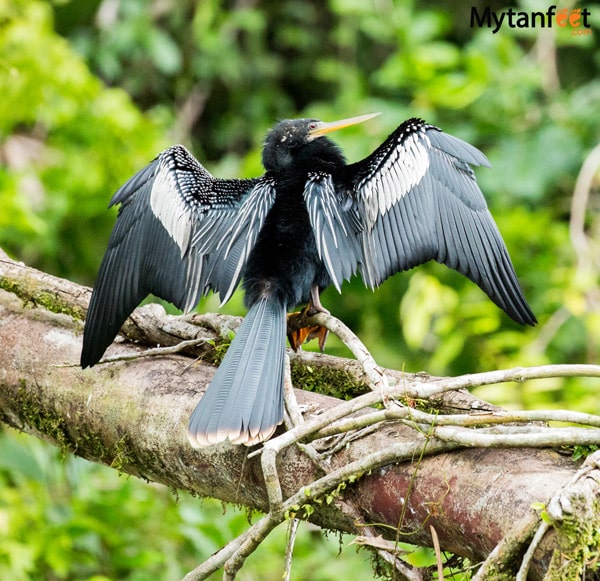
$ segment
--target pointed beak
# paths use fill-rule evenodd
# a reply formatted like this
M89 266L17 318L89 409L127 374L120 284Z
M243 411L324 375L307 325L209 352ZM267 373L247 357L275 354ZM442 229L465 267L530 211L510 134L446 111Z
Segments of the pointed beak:
M320 137L328 133L367 121L381 114L382 113L375 113L353 117L341 120L330 122L322 122L320 121L315 123L316 126L309 131L308 135L310 140Z

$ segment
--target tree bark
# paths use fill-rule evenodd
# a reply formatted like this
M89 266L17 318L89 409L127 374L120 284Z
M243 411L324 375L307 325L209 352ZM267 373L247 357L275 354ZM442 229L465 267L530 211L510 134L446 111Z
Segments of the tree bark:
M214 366L180 354L113 362L82 371L78 366L83 321L90 290L29 268L0 255L0 315L0 421L87 459L145 479L267 512L269 507L259 455L249 458L247 448L224 444L198 450L191 449L185 433L189 415L213 376ZM513 537L522 545L533 534L538 518L532 503L545 503L571 479L580 465L551 449L505 449L483 448L450 451L376 469L348 486L330 503L315 504L310 520L322 527L362 535L365 523L382 523L383 537L432 547L430 525L436 529L442 549L478 562L485 560L500 542ZM167 316L156 305L138 309L125 328L125 334L145 342L166 344L192 338L218 339L217 333L177 317ZM395 420L355 440L331 456L327 462L331 471L396 444L413 444L420 435L407 424ZM284 500L324 474L299 447L291 446L279 454L277 465ZM354 363L326 356L302 353L293 357L293 366L313 375L318 367L330 370L329 381L336 377L361 383L361 374ZM529 578L541 580L557 545L556 536L548 533L537 553ZM337 399L296 389L297 400L315 414L341 403ZM146 348L133 342L120 340L110 347L107 355L141 353ZM467 394L446 393L442 405L480 406ZM196 353L211 360L215 349L207 343L196 348ZM230 323L236 319L220 317L218 322ZM514 563L504 563L509 571Z

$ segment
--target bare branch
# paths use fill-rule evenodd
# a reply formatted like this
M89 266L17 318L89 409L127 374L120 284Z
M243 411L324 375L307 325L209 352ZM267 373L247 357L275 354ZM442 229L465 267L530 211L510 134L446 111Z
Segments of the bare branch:
M600 167L600 143L587 155L576 181L572 201L570 223L570 234L572 243L578 258L578 268L586 270L594 263L594 257L597 257L597 248L594 248L594 242L585 234L585 219L590 192L592 188L594 178Z

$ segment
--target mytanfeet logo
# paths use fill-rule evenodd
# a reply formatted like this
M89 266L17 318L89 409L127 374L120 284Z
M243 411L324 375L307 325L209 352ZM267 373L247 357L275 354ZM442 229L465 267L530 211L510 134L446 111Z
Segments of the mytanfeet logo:
M489 6L483 9L472 6L470 18L470 27L488 27L495 35L502 27L515 28L527 28L531 29L559 27L569 29L572 35L580 36L592 34L592 28L589 22L590 10L586 8L558 8L555 4L544 11L521 11L511 8L498 12L493 12Z

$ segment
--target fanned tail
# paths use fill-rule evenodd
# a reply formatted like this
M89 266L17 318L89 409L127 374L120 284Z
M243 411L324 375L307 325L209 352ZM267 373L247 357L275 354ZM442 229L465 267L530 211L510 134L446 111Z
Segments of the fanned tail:
M188 437L193 447L208 446L228 439L234 444L252 445L268 439L283 419L283 395L286 324L286 306L270 297L265 297L250 308L211 383L189 419Z

